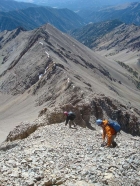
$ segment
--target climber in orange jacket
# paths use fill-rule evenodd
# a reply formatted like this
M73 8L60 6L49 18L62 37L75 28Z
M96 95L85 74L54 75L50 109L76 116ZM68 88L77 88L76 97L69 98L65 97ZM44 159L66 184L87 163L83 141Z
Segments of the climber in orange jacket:
M117 132L110 126L109 125L108 120L103 120L100 119L96 120L96 123L97 125L102 127L103 131L103 144L100 146L106 146L104 145L105 143L105 139L107 135L107 143L106 147L111 147L112 144L112 147L116 147L117 145L117 144L114 140L116 136Z

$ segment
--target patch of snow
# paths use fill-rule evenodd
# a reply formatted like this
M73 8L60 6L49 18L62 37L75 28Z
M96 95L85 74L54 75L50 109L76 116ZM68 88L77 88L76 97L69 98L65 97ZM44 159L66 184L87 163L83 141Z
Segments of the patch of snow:
M43 76L43 74L40 74L39 77L40 80Z
M49 54L46 50L45 53L46 53L48 58L49 58Z
M41 42L38 43L41 44L43 47L43 43Z

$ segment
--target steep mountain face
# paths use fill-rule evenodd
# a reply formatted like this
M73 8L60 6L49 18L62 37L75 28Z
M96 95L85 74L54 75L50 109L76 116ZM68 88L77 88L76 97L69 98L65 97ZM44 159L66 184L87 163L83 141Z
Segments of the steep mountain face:
M3 79L5 81L1 81L1 91L6 93L8 92L12 94L24 93L26 90L38 81L38 73L43 74L46 68L54 62L61 59L60 68L64 69L71 64L72 67L75 66L74 74L76 75L78 73L76 68L77 64L79 64L81 73L83 73L82 71L87 69L91 70L91 74L95 79L95 81L99 81L95 77L99 75L104 78L105 75L109 80L118 81L121 79L115 79L118 75L114 69L112 64L112 69L104 64L104 60L95 54L89 49L83 45L64 34L58 31L48 24L48 25L35 30L28 32L21 30L23 29L18 29L11 32L5 31L1 34L1 54L2 58L1 63L1 80ZM15 83L15 77L19 74L19 79L16 85ZM30 76L28 83L24 84L25 78ZM9 78L13 80L11 86L9 83ZM134 86L131 82L127 81L129 85ZM111 75L111 70L115 74ZM92 74L94 70L97 73ZM15 71L12 75L11 71ZM51 53L53 57L51 59ZM28 65L28 69L26 69Z
M95 44L97 46L95 46L98 50L102 50L103 48L107 50L109 50L115 48L116 48L116 53L118 50L118 52L123 50L134 51L139 51L140 49L140 26L131 25L121 24L122 25L118 26L115 28L110 32L104 35L103 37L99 38ZM99 43L102 43L101 49ZM103 43L104 41L104 45ZM93 47L94 49L94 46Z
M84 26L84 21L75 13L67 9L56 9L45 7L39 7L33 8L35 7L32 7L22 10L6 12L0 12L0 31L7 30L12 30L18 27L22 27L27 30L30 30L38 27L44 25L42 24L50 23L62 31L65 32L69 30L77 28L82 26L83 24Z
M110 21L93 24L90 24L80 29L75 30L71 32L72 36L90 48L107 57L116 61L125 63L129 65L135 69L136 71L140 72L139 63L140 54L139 56L140 44L140 27L138 26L132 25L128 25L120 22L116 20L113 21ZM138 77L138 82L139 80L139 75Z
M22 121L26 119L34 119L37 117L39 110L45 107L51 109L70 103L75 106L81 103L81 111L84 110L82 105L86 104L90 107L92 104L92 110L90 114L97 118L112 117L110 118L120 119L123 129L134 134L139 134L139 111L140 107L139 100L139 91L129 72L121 67L118 63L114 63L102 57L69 36L59 31L49 24L32 31L25 31L19 28L13 31L5 31L0 34L1 43L0 48L0 102L1 106L0 110L1 132L3 136L4 126L9 125L6 129L8 130ZM63 114L63 108L60 113Z
M109 21L97 23L92 23L85 26L79 29L76 29L70 32L71 35L79 41L87 46L92 49L100 50L104 50L103 49L107 50L115 48L119 51L126 49L133 50L138 50L139 52L139 42L140 36L139 31L140 33L140 27L132 24L133 25L129 25L125 24L124 23L117 20L112 20L114 21Z
M29 7L36 7L37 5L30 3L19 2L12 0L1 0L0 3L0 11L5 12L14 10L25 9Z
M139 53L140 49L140 28L139 26L123 24L117 27L112 31L107 34L104 35L104 36L97 39L93 46L93 50L95 49L96 51L103 52L106 57L111 58L117 61L123 62L131 66L136 70L140 72L140 69L138 64L140 57Z
M119 6L110 7L102 9L100 9L97 11L91 9L82 11L80 12L79 10L78 15L79 15L85 19L85 21L90 22L98 22L111 20L116 19L118 19L123 22L128 24L132 24L140 25L140 14L139 16L140 8L140 3L137 2L137 3L124 4Z
M117 20L111 20L113 21L109 21L97 23L91 23L81 28L77 29L74 30L70 32L71 37L72 36L79 41L90 48L92 48L96 47L97 43L96 45L96 40L97 40L107 34L113 30L117 27L123 24L121 21Z

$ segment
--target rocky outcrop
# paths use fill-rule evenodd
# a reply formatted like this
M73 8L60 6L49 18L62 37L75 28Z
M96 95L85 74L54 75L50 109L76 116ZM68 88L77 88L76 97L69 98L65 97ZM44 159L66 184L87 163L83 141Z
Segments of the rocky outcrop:
M83 103L79 102L74 106L71 104L66 104L57 108L50 112L50 110L46 115L49 124L64 122L65 118L63 114L63 111L73 111L76 113L76 117L75 121L77 125L84 127L89 127L90 123L94 123L96 119L100 118L101 119L109 119L116 120L121 125L121 129L126 132L131 134L140 136L140 118L138 113L139 113L138 109L133 108L129 105L126 106L122 104L116 100L105 96L106 95L98 95L93 98L91 102L87 103Z
M86 121L83 119L81 111L78 107L78 105L76 106L71 105L73 104L65 104L67 105L62 106L63 111L69 111L67 112L71 111L75 112L76 116L75 121L76 124L82 126L82 127L86 127Z
M39 127L41 126L60 123L65 122L66 118L64 114L64 111L71 111L75 112L76 116L75 123L80 126L85 128L86 127L94 129L94 127L91 127L91 124L95 123L95 120L100 118L101 119L110 119L118 121L118 122L121 126L121 128L124 132L140 136L140 122L139 113L138 109L136 109L120 104L117 100L107 97L104 95L98 95L89 103L84 103L80 102L74 106L74 105L70 104L60 105L51 109L47 108L42 109L39 113L38 117L37 121L36 119L33 123L22 123L18 126L12 131L11 131L7 137L6 141L13 141L18 139L22 139L26 138L32 133Z
M7 142L10 141L20 140L26 138L36 131L39 127L43 126L48 124L48 121L44 115L40 115L40 117L34 121L32 122L28 122L28 121L20 123L20 124L13 129L14 130L10 132L7 137L5 141ZM46 108L43 109L44 113L46 113ZM41 113L40 111L39 115Z
M83 127L89 126L90 117L91 113L91 108L89 105L85 104L74 106L72 104L68 104L59 107L55 107L55 108L51 110L46 108L43 109L39 112L38 119L36 119L33 123L27 122L23 122L19 125L15 127L13 131L10 132L6 139L6 141L13 141L15 140L27 138L29 135L36 131L38 127L46 125L55 124L65 122L66 118L65 114L64 116L64 111L72 111L76 113L76 116L75 123L80 126Z
M45 109L42 109L39 113L38 117L40 117L44 115L45 115L46 111L47 113L47 108L43 108Z
M20 124L21 125L16 126L14 130L10 132L6 139L6 141L13 141L18 139L22 139L26 138L38 128L36 124L34 124L34 125L28 122L24 122Z
M121 126L122 130L133 135L139 135L140 137L140 117L138 114L138 110L134 108L129 107L131 106L126 106L120 103L116 100L110 98L103 95L101 96L95 97L91 104L92 104L92 114L97 118L105 119L106 118L110 118L114 120L118 121Z
M55 107L53 110L49 111L51 110L44 108L41 112L40 110L39 116L40 118L43 114L45 118L46 117L47 124L52 124L64 122L66 120L66 116L64 115L64 111L69 111L67 112L71 111L75 112L76 116L75 123L80 126L82 127L86 127L89 122L90 118L90 114L91 110L90 106L85 104L86 105L82 104L84 105L78 105L74 106L71 104L67 104L59 107Z
M48 110L46 114L46 119L48 124L53 124L60 123L65 121L65 118L63 112L61 108L54 108L52 111Z

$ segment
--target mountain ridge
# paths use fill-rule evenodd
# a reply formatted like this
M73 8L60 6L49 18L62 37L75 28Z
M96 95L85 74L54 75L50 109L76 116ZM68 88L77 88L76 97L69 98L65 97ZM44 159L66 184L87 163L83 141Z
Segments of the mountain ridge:
M0 8L0 12L4 12L2 11L6 12L14 10L24 9L30 7L37 7L37 5L35 4L29 3L25 2L27 3L23 2L19 2L12 0L1 0Z
M124 23L118 20L113 20L111 21L102 22L96 23L90 23L81 28L77 29L71 31L70 34L76 39L90 48L96 47L96 41L99 37L100 38L106 34L107 34L113 30L114 28L118 27L118 26L123 24Z
M134 68L134 69L139 71L139 67L137 64L139 60L139 45L140 35L139 33L140 27L133 24L132 25L128 25L117 20L112 20L114 21L109 21L98 23L93 23L86 26L80 29L77 29L71 32L72 36L93 50L104 56L108 57L110 59L114 59L112 60L123 62L129 65Z
M50 41L49 43L50 38L54 38L56 37L51 34L50 35L50 31L45 33L42 28L45 28L46 26L43 27L33 31L34 34L30 38L28 42L24 47L24 50L23 51L19 53L19 57L15 60L14 59L7 70L9 70L13 68L13 67L17 65L20 60L20 58L21 60L23 55L24 57L24 53L25 55L27 50L28 52L28 49L32 48L33 45L37 43L35 42L40 38L45 37L45 40L48 44L49 49L52 49L49 51L55 51L56 55L59 55L62 57L64 56L63 60L67 65L66 61L69 59L67 54L66 56L65 55L63 47L60 51L60 54L59 53L59 51L57 54L56 52L52 47ZM84 57L83 55L83 60L81 56L81 60L79 55L76 56L78 56L82 63L79 64L82 65L84 67L86 63L88 66L88 61L87 63L85 59L84 61ZM64 33L61 33L60 32L59 36L61 39L62 36L65 37L65 40L69 40L69 37L64 35L62 34ZM91 64L91 69L92 68L98 68L98 65L95 63L93 67L92 66L94 64ZM49 27L53 30L53 27L48 24L47 27ZM74 48L72 44L68 43L71 45L71 49L72 47ZM96 58L100 58L99 56L97 57L95 53ZM27 34L26 33L28 34L27 30L26 32L23 33ZM9 59L10 58L7 58L7 62ZM60 44L62 42L59 40ZM65 58L67 55L67 59L67 60ZM55 32L55 31L52 32L56 33ZM71 61L72 59L70 57ZM7 63L6 61L5 64ZM61 34L61 37L60 36L60 35ZM25 53L24 51L25 49ZM46 56L45 54L44 56ZM29 33L30 35L30 32ZM83 45L82 46L83 48Z
M87 3L83 0L75 0L77 1L73 0L50 0L52 1L48 0L44 1L40 0L39 1L37 0L33 0L32 2L40 5L47 6L62 8L68 8L74 11L82 10L82 9L94 7L96 9L106 6L110 6L122 4L122 3L133 2L133 0L120 0L114 1L110 0L102 1L100 0L96 1L98 0L91 1ZM27 2L27 0L23 0L26 2ZM138 2L140 1L138 0L137 0ZM18 0L20 1L22 0Z
M21 10L16 11L4 12L0 12L0 31L7 30L12 30L18 27L22 27L27 30L29 30L34 29L47 23L51 23L56 27L61 30L61 31L66 32L71 29L72 29L83 26L84 25L84 21L75 13L70 10L66 9L56 9L48 7L29 7L29 8Z
M108 21L112 20L117 19L127 24L133 24L140 25L140 18L139 14L140 10L140 3L138 2L132 2L134 3L122 4L118 6L109 7L105 8L100 8L97 11L91 8L90 9L77 12L87 23L91 22L95 23L97 22Z

